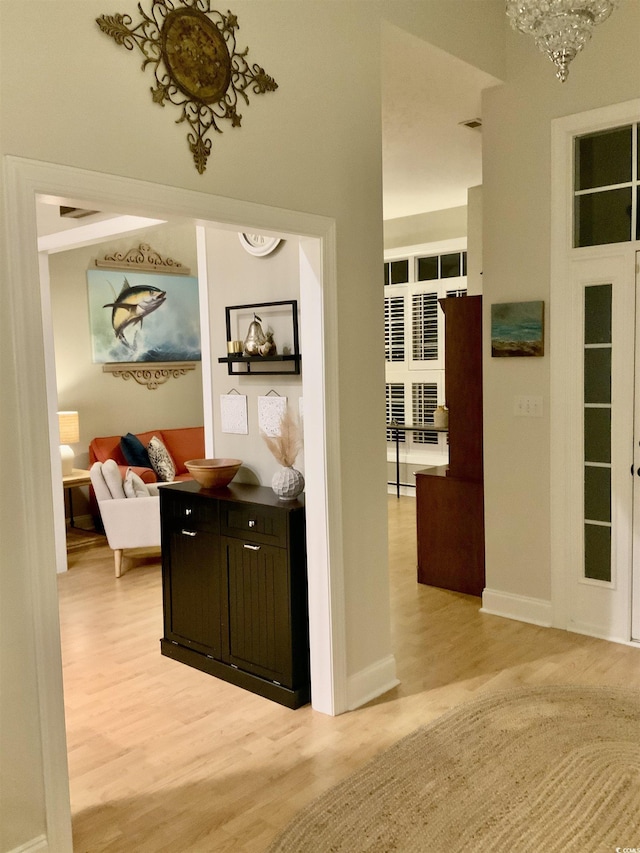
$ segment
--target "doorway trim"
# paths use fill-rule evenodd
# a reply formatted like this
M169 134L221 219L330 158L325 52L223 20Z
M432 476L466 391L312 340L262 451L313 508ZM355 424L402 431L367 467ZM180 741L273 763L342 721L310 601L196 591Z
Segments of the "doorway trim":
M305 419L305 440L314 444L314 460L307 473L307 505L314 509L309 513L308 534L313 546L308 553L310 616L311 674L314 709L334 716L347 710L343 548L341 538L341 497L338 413L337 293L335 221L330 218L283 209L61 165L8 156L4 160L9 268L12 276L10 301L15 324L15 352L30 380L18 388L20 426L15 446L23 472L24 516L27 510L38 535L26 538L25 549L33 596L33 630L40 721L48 848L70 853L72 848L55 552L53 484L37 472L50 471L57 452L57 432L48 383L47 347L37 243L36 196L43 195L64 197L80 205L99 199L104 210L154 216L170 213L171 218L184 218L198 225L211 225L300 237L301 304L309 320L303 331L310 339L308 349L317 355L309 364L311 382L303 383L306 410L314 415ZM35 412L47 412L47 419L28 416Z
M550 388L550 429L551 439L550 462L550 546L552 626L564 629L570 629L571 583L576 571L567 534L573 515L571 479L576 477L570 465L576 441L582 441L582 434L577 435L571 414L581 402L581 387L571 366L575 358L570 348L573 337L565 332L582 320L573 311L571 286L572 264L576 261L615 255L634 255L638 245L636 241L585 248L572 248L573 198L573 141L576 136L638 121L640 114L640 98L552 120L551 125L550 346L551 353ZM630 623L605 639L630 644Z

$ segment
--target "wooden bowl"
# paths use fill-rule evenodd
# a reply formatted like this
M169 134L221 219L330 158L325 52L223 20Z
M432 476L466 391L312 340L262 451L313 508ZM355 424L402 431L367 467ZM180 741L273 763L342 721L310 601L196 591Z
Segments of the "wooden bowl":
M186 461L185 466L194 479L205 488L214 488L223 487L229 484L239 469L242 464L242 460L222 458L214 458L212 459L197 459Z

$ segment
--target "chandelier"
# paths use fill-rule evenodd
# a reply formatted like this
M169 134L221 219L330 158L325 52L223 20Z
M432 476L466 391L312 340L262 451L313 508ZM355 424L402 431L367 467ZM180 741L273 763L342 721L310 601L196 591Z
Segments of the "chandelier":
M568 75L568 65L589 40L594 27L607 19L617 4L618 0L506 0L506 12L514 29L533 36L539 49L546 54L557 67L556 77L564 83Z

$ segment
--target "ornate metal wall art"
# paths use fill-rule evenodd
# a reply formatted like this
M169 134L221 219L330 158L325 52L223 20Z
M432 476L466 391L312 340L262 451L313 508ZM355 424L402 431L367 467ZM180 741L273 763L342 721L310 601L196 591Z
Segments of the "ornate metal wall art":
M190 128L187 139L198 173L204 173L211 148L211 140L206 137L210 130L222 133L219 122L224 119L231 121L232 127L240 127L242 116L236 109L240 98L249 106L248 90L260 94L278 89L277 83L259 65L247 63L248 48L238 52L235 33L239 27L237 17L228 10L226 15L211 8L211 0L152 0L150 12L145 13L140 2L137 7L143 19L135 25L128 14L104 15L96 19L100 29L130 51L137 46L144 56L142 70L152 65L157 83L151 90L153 101L163 106L167 101L181 108L181 115L175 123L187 122Z

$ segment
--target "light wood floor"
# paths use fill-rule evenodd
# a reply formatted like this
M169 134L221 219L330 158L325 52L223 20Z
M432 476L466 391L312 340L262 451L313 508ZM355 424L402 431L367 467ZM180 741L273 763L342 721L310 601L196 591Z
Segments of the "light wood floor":
M160 565L157 553L139 560L124 577L115 580L111 552L104 546L69 553L70 571L59 577L59 589L75 853L260 853L302 806L393 742L454 706L478 694L526 684L604 684L640 687L640 650L479 613L479 599L416 584L414 499L389 497L393 641L401 686L363 708L333 719L306 707L293 712L159 655L162 626Z

